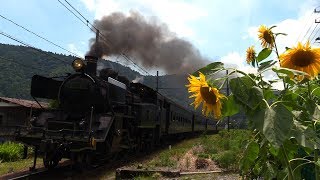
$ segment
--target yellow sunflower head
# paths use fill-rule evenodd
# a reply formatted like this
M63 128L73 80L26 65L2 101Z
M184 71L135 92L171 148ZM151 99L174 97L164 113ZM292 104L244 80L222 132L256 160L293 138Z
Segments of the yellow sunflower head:
M255 61L256 56L256 52L255 51L254 46L250 46L246 51L246 60L248 64L249 64Z
M259 32L258 36L261 41L261 44L263 48L268 48L272 49L273 48L275 44L274 40L274 35L272 31L271 32L271 28L266 27L265 25L261 25L259 28L258 32Z
M320 70L320 48L311 48L309 40L304 46L300 41L297 46L298 47L294 47L281 54L279 58L281 67L288 68L300 71L302 71L309 74L311 76L308 78L313 78L317 76L319 74Z
M222 104L221 99L226 98L223 94L220 94L218 89L214 87L211 87L206 81L206 77L200 72L198 77L191 75L188 77L189 83L190 84L186 85L188 88L189 93L193 94L189 97L191 98L195 98L194 102L191 104L195 106L195 109L199 107L202 103L202 113L208 117L213 115L215 119L219 119L221 116L221 112Z

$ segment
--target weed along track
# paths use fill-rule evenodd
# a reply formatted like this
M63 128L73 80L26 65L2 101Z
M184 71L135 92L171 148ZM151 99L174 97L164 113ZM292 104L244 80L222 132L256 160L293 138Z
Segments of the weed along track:
M231 130L230 132L224 131L218 134L212 135L203 135L195 138L182 140L181 142L174 144L169 149L169 145L159 149L154 152L147 155L140 155L141 157L136 156L131 160L125 160L125 163L119 163L111 168L102 167L92 173L87 174L87 178L107 179L117 177L117 179L130 179L142 177L150 178L154 179L164 177L162 178L196 177L205 177L205 179L214 179L218 178L229 179L235 179L239 178L238 172L239 162L239 158L242 154L242 142L246 139L250 137L250 132L243 130Z

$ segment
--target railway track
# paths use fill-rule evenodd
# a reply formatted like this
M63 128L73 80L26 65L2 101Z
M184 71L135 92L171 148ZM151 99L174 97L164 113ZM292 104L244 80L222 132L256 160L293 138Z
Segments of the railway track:
M66 161L61 162L57 167L49 171L49 170L43 167L41 167L31 170L31 168L28 170L23 171L0 176L0 180L10 180L29 179L42 179L40 178L44 175L55 174L63 172L69 168L70 169L72 165L72 163L70 160L66 160Z
M106 171L106 170L116 172L116 169L131 163L134 162L141 161L160 152L162 150L168 148L169 145L173 145L181 141L180 137L177 139L172 139L161 145L155 148L151 151L146 150L145 152L137 152L127 151L115 153L104 159L100 159L97 165L92 165L88 168L89 167L84 167L74 166L71 160L67 160L59 164L56 168L49 170L43 167L38 168L32 171L26 170L28 171L19 172L6 175L0 176L0 180L5 179L3 180L11 179L9 180L28 179L68 179L72 178L77 179L91 179L91 177L97 177ZM186 137L184 138L192 138L201 134L197 134L197 135ZM213 131L208 134L218 133L217 131ZM115 177L115 173L113 177Z

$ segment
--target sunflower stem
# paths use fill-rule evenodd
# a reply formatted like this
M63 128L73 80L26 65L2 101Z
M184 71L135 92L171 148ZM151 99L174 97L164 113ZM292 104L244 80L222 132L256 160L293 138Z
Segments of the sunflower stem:
M260 77L261 87L262 88L263 88L262 81L263 81L262 78L262 74L260 73L258 73L258 77ZM255 60L256 65L259 71L259 63Z
M308 94L311 101L312 100L311 91L311 89L309 81L307 81L308 90Z
M276 50L276 54L278 58L279 64L281 66L280 62L280 58L278 50L275 39L274 35L273 37L275 50ZM282 81L283 81L284 90L286 91L287 88L285 83L283 79Z
M281 145L281 147L285 156L285 162L288 168L288 178L289 180L293 180L294 179L293 176L294 178L293 174L293 170L292 170L288 156L284 147L284 145Z
M320 176L319 175L317 164L318 158L318 149L315 149L314 154L315 152L314 156L314 160L315 164L314 162L315 168L315 176L316 180L319 180Z

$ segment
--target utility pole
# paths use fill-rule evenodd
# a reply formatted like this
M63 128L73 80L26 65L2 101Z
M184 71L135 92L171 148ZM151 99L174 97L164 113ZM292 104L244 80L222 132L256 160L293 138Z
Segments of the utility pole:
M159 88L158 84L159 86L159 71L157 71L156 84L156 90L158 93Z
M229 117L228 115L227 120L228 125L227 126L229 132L230 128L230 126L229 128L230 124L230 115ZM227 77L227 96L229 96L229 81ZM226 74L228 77L228 70L226 70Z
M94 54L95 52L94 56L98 57L98 54L100 54L101 49L100 51L99 37L100 32L97 28L96 30L96 35L95 46L95 50Z
M96 42L97 44L99 40L99 36L100 32L97 28L96 33Z
M315 7L314 12L315 13L320 13L320 10L317 10ZM315 19L315 23L318 23L316 24L320 23L320 20ZM317 41L319 41L320 39L320 37L318 37L314 40Z

